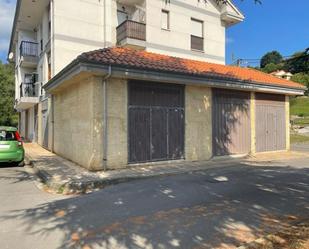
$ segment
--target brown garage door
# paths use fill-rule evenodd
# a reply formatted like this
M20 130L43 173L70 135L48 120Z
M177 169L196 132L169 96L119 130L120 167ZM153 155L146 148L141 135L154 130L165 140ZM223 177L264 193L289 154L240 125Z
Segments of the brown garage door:
M182 85L160 84L147 82L131 81L129 84L129 108L128 112L129 118L129 162L132 163L153 161L179 159L184 157L184 88Z
M286 135L285 112L285 96L281 95L277 95L257 93L256 96L256 152L263 152L268 151L285 150L286 148Z
M215 156L218 156L234 154L244 154L250 152L250 140L251 142L250 133L250 92L245 92L226 90L214 89L213 92L213 151Z

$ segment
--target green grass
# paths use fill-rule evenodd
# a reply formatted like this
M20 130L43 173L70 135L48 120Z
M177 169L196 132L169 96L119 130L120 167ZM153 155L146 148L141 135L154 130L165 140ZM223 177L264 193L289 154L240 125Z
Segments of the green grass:
M309 126L309 117L304 117L306 118L298 118L293 121L293 124L303 126Z
M290 140L292 144L297 143L304 143L309 142L309 136L307 136L296 134L291 134L290 136Z
M290 114L293 115L304 116L304 117L308 116L309 118L309 97L300 97L296 98L291 98L290 105Z

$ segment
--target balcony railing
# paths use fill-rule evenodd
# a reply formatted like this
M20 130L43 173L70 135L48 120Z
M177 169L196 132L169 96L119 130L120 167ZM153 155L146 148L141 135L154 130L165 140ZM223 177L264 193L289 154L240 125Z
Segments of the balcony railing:
M26 41L22 41L20 45L20 56L24 56L37 57L38 55L38 43L34 42Z
M20 97L38 97L39 95L38 89L38 85L36 84L38 76L37 74L26 74L24 80L24 81L20 86Z
M126 20L116 28L117 32L117 42L119 43L123 40L127 38L135 39L145 41L146 39L146 24L130 20Z
M191 49L194 50L204 51L204 39L201 37L196 36L192 35L191 36Z
M33 83L22 83L20 86L20 97L38 97L37 88L36 90L36 85Z

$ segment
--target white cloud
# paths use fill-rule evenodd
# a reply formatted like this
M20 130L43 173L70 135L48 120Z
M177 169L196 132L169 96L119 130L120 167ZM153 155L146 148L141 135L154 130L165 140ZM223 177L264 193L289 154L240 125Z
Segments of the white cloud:
M234 43L235 40L233 38L227 37L226 38L226 44L229 44Z
M9 46L10 38L14 16L15 10L16 0L0 0L0 53L2 54L6 54Z

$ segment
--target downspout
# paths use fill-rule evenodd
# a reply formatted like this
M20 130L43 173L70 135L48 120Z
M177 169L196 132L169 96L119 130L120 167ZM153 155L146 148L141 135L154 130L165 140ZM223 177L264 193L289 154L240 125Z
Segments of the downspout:
M54 96L55 95L51 94L51 117L52 121L51 119L52 129L52 134L51 139L52 137L51 147L51 151L53 154L54 150Z
M109 65L108 72L108 74L104 77L102 81L103 85L103 97L104 101L103 106L103 171L106 171L107 169L107 155L108 137L108 103L107 96L108 98L107 89L107 81L111 76L112 69L111 65Z

